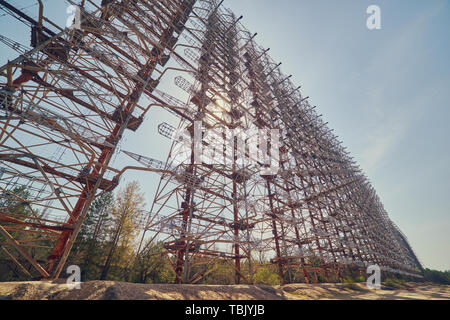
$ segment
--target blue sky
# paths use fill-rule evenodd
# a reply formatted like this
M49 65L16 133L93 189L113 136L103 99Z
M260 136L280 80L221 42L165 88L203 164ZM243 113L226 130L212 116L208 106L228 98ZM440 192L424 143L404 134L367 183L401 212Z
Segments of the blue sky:
M363 1L359 0L277 1L253 0L226 0L225 4L238 15L244 14L243 22L250 30L258 32L259 43L270 48L273 58L283 63L282 68L286 74L293 74L294 82L302 86L304 94L311 96L310 100L341 139L368 176L393 220L407 236L422 262L429 267L439 269L450 269L450 141L449 109L450 97L450 1L427 1L393 0L387 1ZM380 5L382 30L371 30L366 29L366 8L372 4Z
M260 44L271 49L271 54L274 59L283 63L282 70L287 74L292 74L295 83L302 86L303 93L311 97L310 101L329 123L370 179L391 218L407 236L419 258L428 267L442 270L450 268L450 110L450 1L444 0L417 1L405 0L296 0L225 0L224 5L243 17L242 23L253 32L258 32L257 38ZM122 148L165 160L170 142L157 135L156 127L162 120L177 125L174 118L156 109L151 111L139 132L127 134ZM29 44L29 30L15 23L0 12L0 33ZM60 25L65 23L65 1L46 0L45 15L58 21ZM367 30L366 25L366 9L371 3L381 7L381 30ZM144 180L141 174L128 174L124 180L139 179L146 192L147 204L151 203L158 177L150 174ZM0 45L0 65L15 57L4 45ZM24 7L34 3L30 0L10 0L18 6ZM130 160L118 159L117 166L130 164ZM37 6L26 10L36 17ZM163 85L171 85L172 79Z

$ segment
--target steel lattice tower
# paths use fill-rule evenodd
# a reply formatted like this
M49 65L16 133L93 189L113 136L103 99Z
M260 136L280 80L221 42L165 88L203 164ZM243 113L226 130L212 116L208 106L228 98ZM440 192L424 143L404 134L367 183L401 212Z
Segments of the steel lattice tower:
M376 263L387 271L413 275L419 274L421 266L406 238L389 218L370 183L300 90L270 57L235 15L215 0L115 1L80 1L82 28L51 31L43 25L42 16L37 22L5 1L0 0L0 5L12 15L19 17L31 26L33 50L22 50L20 57L1 67L0 136L1 186L0 231L7 242L1 244L12 258L11 247L28 260L44 278L58 277L92 200L102 192L114 189L123 170L109 167L110 161L125 130L137 131L150 106L140 106L141 96L178 117L180 121L178 129L164 122L157 128L160 134L172 140L172 148L166 163L128 151L124 153L143 165L142 169L160 173L161 179L150 212L143 213L143 236L161 240L173 267L178 283L196 283L213 271L214 262L225 260L233 264L236 282L251 281L257 255L271 257L283 282L294 282L293 274L300 271L306 282L315 281L320 273L328 280L339 280L346 264L362 267ZM232 140L220 154L226 163L216 163L211 159L200 164L195 161L194 146L184 148L195 133L204 135L201 148L211 150L217 137L226 138L226 132L237 130L252 132L257 129L280 129L279 143L270 138L269 145L277 148L279 169L276 175L260 173L271 164L260 162L243 162L235 156L240 145ZM44 267L30 255L20 237L21 232L37 234L32 245L43 243L53 249ZM12 200L21 201L20 196L11 192L12 187L25 187L32 196L23 201L36 214L32 217L20 217L8 205ZM169 70L177 74L173 81L178 94L160 90L158 85ZM20 51L20 45L2 36L1 41ZM170 58L177 66L165 67ZM247 141L255 141L253 136L246 135Z
M0 217L2 234L14 248L30 262L44 278L59 275L91 201L101 192L111 190L117 185L117 180L111 179L118 171L108 165L125 130L137 130L148 109L138 103L142 94L151 95L156 84L152 76L156 71L157 66L164 66L168 59L167 51L174 46L193 7L195 1L102 1L100 5L95 1L82 1L82 25L80 30L72 29L53 31L43 25L43 16L37 22L6 2L1 0L0 5L10 13L31 25L33 50L25 52L18 58L1 68L4 81L1 86L1 144L0 157L3 173L2 182L18 177L21 184L32 183L45 191L26 203L35 216L27 219L15 215L3 207ZM41 266L27 251L27 245L21 243L12 237L9 230L39 234L34 243L51 241L52 251L46 266ZM63 222L46 219L35 211L37 209L52 210ZM5 197L16 197L7 189L3 189ZM56 159L47 158L54 153L58 155Z

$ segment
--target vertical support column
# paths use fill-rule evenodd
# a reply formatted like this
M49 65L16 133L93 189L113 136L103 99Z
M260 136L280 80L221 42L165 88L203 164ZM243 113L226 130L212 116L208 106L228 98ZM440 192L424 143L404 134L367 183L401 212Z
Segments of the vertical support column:
M266 184L268 195L270 209L272 213L272 228L275 244L276 253L277 257L277 262L281 283L284 284L284 279L283 262L280 247L279 241L279 237L276 222L276 214L274 208L273 198L274 196L272 193L270 183L271 185L270 178L271 177L267 177L266 180Z

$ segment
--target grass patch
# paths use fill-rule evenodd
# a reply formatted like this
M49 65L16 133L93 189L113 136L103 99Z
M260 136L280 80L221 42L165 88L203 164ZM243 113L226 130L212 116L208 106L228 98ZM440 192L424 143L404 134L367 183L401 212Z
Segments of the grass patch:
M390 290L392 290L405 289L406 285L405 287L404 281L398 279L390 278L389 278L384 281L383 282L383 289Z

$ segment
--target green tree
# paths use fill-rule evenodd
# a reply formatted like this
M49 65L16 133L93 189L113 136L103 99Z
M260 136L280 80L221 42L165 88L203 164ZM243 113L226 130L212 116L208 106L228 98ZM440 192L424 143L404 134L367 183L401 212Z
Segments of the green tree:
M0 195L0 207L3 214L28 223L31 217L38 218L42 218L42 214L38 211L32 208L30 199L31 195L26 186L20 186L7 190L3 190ZM0 234L0 281L21 280L29 280L29 274L34 275L34 269L28 261L9 247L6 243L6 238ZM23 241L28 243L32 243L34 239L40 238L39 234L33 232L32 228L27 227L20 231L12 230L8 232L14 239ZM39 246L28 248L32 257L39 262L43 260L48 255L50 240L44 241L41 240ZM13 259L18 261L25 269L26 275L13 261Z
M174 281L175 275L167 259L163 250L163 243L156 243L149 241L145 245L141 251L136 257L134 272L134 281L140 283L170 283Z
M426 281L442 284L450 285L450 270L444 271L433 270L428 268L425 268L423 276L423 280Z
M133 250L138 230L136 222L145 205L144 198L137 180L129 183L117 193L116 200L111 212L111 227L109 230L109 235L110 241L107 249L108 253L104 267L103 267L100 279L104 281L107 277L113 262L117 265L115 269L121 268L123 271L122 279L128 281L131 270L130 261L133 261Z
M102 194L92 202L85 220L73 248L68 264L75 264L80 266L83 281L97 279L99 278L102 266L101 264L104 259L104 248L108 233L107 229L111 222L111 212L114 200L114 195L110 192Z
M254 283L257 284L275 285L279 285L280 283L280 279L278 274L276 271L272 270L271 266L263 266L259 268L258 269L254 275Z
M203 282L207 284L213 284L230 285L234 284L235 280L235 269L232 264L233 262L228 261L224 259L219 259L209 268L212 269L205 278ZM207 261L204 261L205 266L207 263Z

